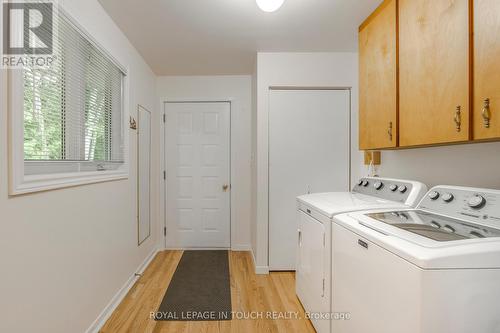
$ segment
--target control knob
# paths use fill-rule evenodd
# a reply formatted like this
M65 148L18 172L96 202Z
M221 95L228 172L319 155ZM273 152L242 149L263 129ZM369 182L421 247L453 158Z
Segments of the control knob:
M400 185L398 189L400 193L405 193L407 190L407 186L403 185Z
M398 186L394 184L391 184L389 188L392 192L395 192L398 188Z
M379 190L383 187L383 183L381 182L377 182L374 184L374 188L377 190Z
M452 201L453 201L454 197L454 195L450 193L445 193L442 198L443 200L444 201L448 203Z
M357 183L358 186L361 186L363 184L363 180L361 178Z
M362 186L367 187L369 184L370 183L366 180L365 179L362 183Z
M479 209L483 207L486 203L486 200L483 196L479 195L473 195L468 201L468 206L475 209Z
M440 195L439 192L435 191L433 191L428 194L430 195L428 195L431 200L436 200L438 199Z

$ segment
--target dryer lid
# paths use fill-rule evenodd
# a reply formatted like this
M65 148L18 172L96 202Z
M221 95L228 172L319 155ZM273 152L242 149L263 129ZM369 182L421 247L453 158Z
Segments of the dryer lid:
M363 210L376 209L380 208L395 209L407 207L403 204L396 202L383 199L372 196L354 192L332 192L330 193L319 193L304 195L297 198L299 202L327 217L331 219L334 215L342 213Z

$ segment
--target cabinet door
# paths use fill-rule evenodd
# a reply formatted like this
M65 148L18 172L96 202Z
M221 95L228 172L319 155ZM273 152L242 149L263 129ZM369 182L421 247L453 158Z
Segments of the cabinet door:
M360 26L359 37L360 97L359 114L359 145L361 150L396 147L397 142L397 47L396 0L390 0L385 2Z
M469 72L470 68L469 59L469 7L468 0L399 0L399 51L400 95L399 116L400 146L426 145L469 140Z
M488 139L500 137L500 37L500 0L474 0L474 72L474 139Z

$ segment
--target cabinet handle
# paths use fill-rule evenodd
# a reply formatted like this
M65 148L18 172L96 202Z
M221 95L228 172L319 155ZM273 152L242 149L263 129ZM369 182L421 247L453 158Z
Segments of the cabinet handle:
M490 99L488 98L487 97L484 101L484 105L482 111L483 123L485 128L490 128L490 120L491 116L490 107Z
M302 245L302 233L300 229L298 229L298 239L299 247L303 246Z
M390 121L388 130L387 132L389 137L390 142L391 141L393 140L393 123L391 122Z
M457 106L456 109L455 113L454 120L456 127L456 131L459 132L461 131L461 106Z

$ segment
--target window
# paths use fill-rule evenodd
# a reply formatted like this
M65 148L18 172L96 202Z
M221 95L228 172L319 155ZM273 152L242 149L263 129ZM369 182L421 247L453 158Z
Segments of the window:
M124 70L100 47L92 40L63 12L59 10L53 54L57 58L50 67L25 66L22 70L13 70L11 84L17 91L13 97L16 107L12 106L12 111L17 122L13 123L14 135L18 140L18 146L12 148L15 154L22 154L22 162L19 156L13 160L13 194L29 192L117 178L126 176L124 122Z

